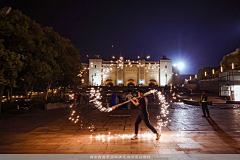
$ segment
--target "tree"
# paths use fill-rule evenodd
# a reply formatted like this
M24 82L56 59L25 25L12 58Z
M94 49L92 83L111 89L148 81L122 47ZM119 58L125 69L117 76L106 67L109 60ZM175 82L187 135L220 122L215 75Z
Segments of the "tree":
M39 24L32 20L28 17L17 10L12 10L9 14L5 15L0 13L0 39L3 39L3 43L5 50L16 53L21 55L21 60L23 64L23 67L17 79L20 85L25 86L25 95L28 96L28 88L32 88L31 89L30 99L32 99L32 93L34 89L34 85L39 91L42 85L43 84L47 84L46 89L47 87L46 100L48 96L48 91L54 83L55 83L61 86L67 86L70 84L75 88L81 83L80 79L77 75L81 69L81 64L80 55L77 49L71 44L69 40L62 37L50 27L42 28Z
M220 66L217 66L213 67L204 67L201 69L199 69L197 73L198 79L202 79L209 78L218 77L218 74L220 70ZM213 76L212 70L214 69L214 73L215 72ZM205 77L205 73L206 71L206 75Z
M227 71L232 69L232 63L234 63L234 69L235 69L239 70L240 68L240 50L238 50L238 52L234 54L229 54L223 57L223 59L220 63L223 68L224 71Z
M18 72L20 71L22 67L22 63L20 60L20 55L17 55L16 53L6 50L3 44L3 41L5 40L0 39L0 113L1 111L1 107L3 92L6 85L12 85L17 77L18 76Z
M42 42L44 38L43 30L39 24L32 20L28 17L17 10L12 10L8 15L2 14L0 16L1 20L0 25L1 30L0 31L0 36L4 41L4 45L7 50L20 54L22 55L21 59L23 63L23 68L19 75L18 79L25 87L25 96L29 95L28 94L28 86L30 86L31 88L30 100L32 97L32 93L34 84L39 76L42 72L42 67L40 66L46 65L39 61L39 56L41 56L41 52Z

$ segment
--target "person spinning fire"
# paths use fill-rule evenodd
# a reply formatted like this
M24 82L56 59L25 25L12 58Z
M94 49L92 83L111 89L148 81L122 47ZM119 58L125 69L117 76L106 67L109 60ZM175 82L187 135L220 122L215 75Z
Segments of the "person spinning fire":
M138 99L134 97L131 99L132 103L136 106L139 106L140 112L140 113L136 120L135 125L135 134L131 139L133 140L138 139L138 131L139 125L141 122L143 120L148 128L154 133L156 134L156 140L160 139L161 134L158 133L154 127L150 124L148 111L147 110L148 100L144 95L143 90L139 90L138 93L138 95L140 99L138 101Z

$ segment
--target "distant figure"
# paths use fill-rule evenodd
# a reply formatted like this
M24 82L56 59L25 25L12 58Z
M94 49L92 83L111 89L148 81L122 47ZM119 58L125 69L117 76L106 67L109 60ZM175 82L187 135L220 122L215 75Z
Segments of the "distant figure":
M26 110L31 109L30 101L28 99L24 99L26 100L20 102L19 107L21 109L25 109Z
M69 98L70 106L74 101L74 94L69 94Z
M122 98L122 102L121 103L125 102L126 100L126 93L125 91L122 95L121 100ZM125 104L121 106L124 108L126 108L126 104Z
M77 92L74 96L74 106L78 105L77 104L77 100L78 98L77 94L78 94Z
M207 118L210 118L210 116L207 104L207 97L204 91L203 90L201 98L202 110L204 115L201 117L206 117L206 111L208 115Z
M143 90L139 90L141 91L138 91L138 95L140 99L139 100L136 98L135 97L131 99L131 100L135 106L139 106L140 112L140 113L136 120L135 125L135 134L131 139L133 140L138 139L138 131L139 125L141 122L143 120L148 128L154 133L156 134L156 139L157 141L160 137L162 135L158 133L154 127L150 124L148 110L147 112L148 101L146 97L144 95Z
M77 102L80 106L81 95L80 90L77 95Z
M126 94L126 96L127 100L131 100L133 97L130 91L127 96ZM132 101L128 102L127 107L128 105L128 110L132 109L131 108L131 102Z
M119 104L119 100L118 96L116 96L115 103L115 104Z
M117 97L116 93L113 93L110 104L110 108L111 107L115 105L116 95Z

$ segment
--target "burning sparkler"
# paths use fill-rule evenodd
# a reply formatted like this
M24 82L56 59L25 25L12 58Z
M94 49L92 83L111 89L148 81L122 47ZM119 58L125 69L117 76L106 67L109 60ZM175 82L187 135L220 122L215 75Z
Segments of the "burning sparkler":
M161 131L162 127L166 127L171 120L166 116L170 113L169 112L168 109L170 105L166 102L165 97L160 91L156 90L150 90L143 95L146 96L150 94L156 94L159 100L160 110L161 108L160 114L161 115L157 116L158 121L157 125L158 123L157 129ZM110 112L114 110L120 106L131 101L131 100L121 103L111 107L112 108L106 107L105 108L100 100L102 99L99 86L96 90L93 86L90 90L89 95L90 101L88 102L92 102L96 108L97 108L102 112ZM71 115L69 118L70 121L74 123L81 122L81 127L83 126L82 121L79 120L80 116L81 115L76 115L76 111L74 110L73 109ZM94 125L90 124L88 128L91 132L95 128Z

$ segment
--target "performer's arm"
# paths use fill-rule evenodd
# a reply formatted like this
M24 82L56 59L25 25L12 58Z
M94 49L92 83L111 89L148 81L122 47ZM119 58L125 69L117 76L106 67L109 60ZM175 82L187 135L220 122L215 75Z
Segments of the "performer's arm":
M134 96L131 100L133 104L134 104L135 106L138 106L140 103L138 102L138 99L135 98ZM134 101L134 100L136 100ZM137 101L135 102L135 101Z

